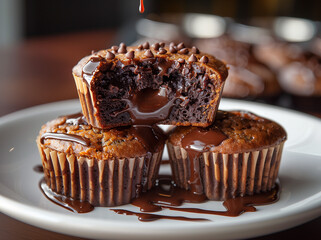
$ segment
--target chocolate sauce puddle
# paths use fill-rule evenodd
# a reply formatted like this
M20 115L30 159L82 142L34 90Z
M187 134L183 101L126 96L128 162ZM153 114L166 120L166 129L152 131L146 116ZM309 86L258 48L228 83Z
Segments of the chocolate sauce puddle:
M133 212L128 210L122 209L110 209L113 211L118 214L133 215L137 216L139 221L141 221L145 222L158 220L163 219L175 220L186 221L209 221L208 219L200 218L193 218L178 216L174 216L162 215L146 213L137 212Z
M198 160L201 153L212 150L216 146L220 145L228 137L220 130L215 128L209 129L194 128L187 134L186 134L182 140L182 147L187 151L189 158L192 172L189 180L190 188L193 193L198 194L203 192L203 186L201 182L200 175L199 162Z
M76 135L72 134L56 133L45 133L41 136L40 141L43 144L46 139L53 139L67 141L75 142L80 144L84 146L90 146L90 141L87 139L83 137Z
M232 217L236 217L246 212L256 212L254 205L264 205L271 204L279 200L279 187L277 184L274 189L268 192L257 194L252 196L248 196L233 198L228 199L223 202L223 205L226 209L226 211L216 211L194 208L180 208L165 206L161 207L176 211L188 212L192 213L205 214L225 216Z
M83 202L58 194L52 191L48 186L43 178L40 182L39 186L42 192L46 197L48 199L54 203L70 211L77 213L87 213L93 211L94 207L94 206L90 204L91 203L85 201Z
M139 207L141 212L134 212L123 209L109 209L118 214L134 215L137 216L140 221L152 221L162 219L166 219L188 221L205 221L209 219L201 218L191 218L179 216L173 216L153 214L149 213L160 211L163 209L200 214L217 215L231 217L236 217L246 212L255 212L256 210L255 205L266 205L276 202L279 198L279 187L278 185L271 191L250 196L240 197L228 199L223 202L223 205L226 209L226 211L217 211L195 208L177 208L186 202L193 203L202 203L208 200L204 194L194 194L193 192L176 187L170 175L161 175L156 185L149 191L140 195L140 196L132 201L132 205ZM86 213L92 211L95 207L86 201L82 202L53 192L47 185L43 177L40 182L39 186L43 194L52 202L70 211L77 213Z

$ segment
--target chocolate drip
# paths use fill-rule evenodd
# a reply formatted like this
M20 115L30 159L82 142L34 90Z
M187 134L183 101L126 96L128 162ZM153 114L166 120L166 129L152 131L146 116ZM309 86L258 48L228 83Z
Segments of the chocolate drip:
M58 194L54 192L49 188L45 182L44 178L40 181L39 186L43 193L49 200L58 205L63 207L68 210L78 213L87 213L93 211L94 207L94 206L90 204L91 203L85 201L83 202Z
M195 203L201 203L207 200L206 196L203 194L194 194L193 192L182 189L176 186L169 175L165 175L163 176L159 176L159 179L155 187L133 200L132 204L136 206L140 207L140 211L145 212L153 212L162 210L162 206L181 206L184 202Z
M126 210L122 209L110 209L113 211L118 214L133 215L137 216L139 221L147 222L149 221L153 221L161 219L177 220L184 221L209 221L208 219L200 218L191 218L179 216L171 216L154 214L146 213L139 213Z
M39 165L34 166L33 169L35 172L42 173L44 172L43 166L39 164Z
M210 129L193 128L182 140L182 147L186 150L188 154L192 172L189 180L190 188L194 193L198 194L203 192L203 186L201 182L200 176L200 172L198 159L200 154L203 152L212 150L216 146L220 145L222 141L228 138L222 131L216 128L213 129L209 128Z
M78 126L81 125L88 125L88 124L85 118L82 113L78 113L74 114L65 116L66 118L66 124Z
M75 142L84 146L90 146L90 141L87 139L83 137L73 134L55 133L45 133L41 136L40 141L42 145L46 139L53 139L67 141Z
M99 65L101 64L102 58L98 57L92 57L84 66L82 70L82 78L86 80L88 85L90 85L90 83L95 72Z
M131 134L141 142L146 148L146 150L148 150L152 152L154 152L158 149L155 148L160 145L158 144L160 141L164 142L166 138L165 134L158 128L152 127L154 126L144 125L135 125L129 128L129 133Z
M144 9L145 11L144 6L143 0L140 0L139 11L140 13L144 13Z

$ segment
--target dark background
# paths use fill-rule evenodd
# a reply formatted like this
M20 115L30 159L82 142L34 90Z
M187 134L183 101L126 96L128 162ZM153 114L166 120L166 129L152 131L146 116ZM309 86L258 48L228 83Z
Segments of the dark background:
M153 14L172 13L184 13L188 12L207 13L219 15L225 17L231 17L238 21L245 21L253 17L265 17L286 16L299 17L314 20L321 20L321 1L317 0L145 0L145 14L138 13L139 0L67 0L56 0L52 1L36 0L24 0L22 13L23 15L23 36L28 38L36 36L70 32L112 28L117 28L130 25L138 18Z

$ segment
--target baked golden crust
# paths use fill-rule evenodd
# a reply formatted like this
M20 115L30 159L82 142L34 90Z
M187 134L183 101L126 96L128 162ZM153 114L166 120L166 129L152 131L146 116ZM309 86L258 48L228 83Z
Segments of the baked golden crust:
M63 153L90 158L94 158L98 160L106 160L116 158L125 158L140 157L150 153L162 151L165 142L165 138L161 129L156 126L147 127L152 130L151 132L157 140L157 144L151 148L147 141L151 139L144 139L138 136L137 132L133 131L133 127L113 128L115 129L105 130L95 128L85 123L79 124L71 124L67 123L68 117L64 116L53 120L43 125L37 139L37 143L43 147L47 147ZM42 139L44 133L60 133L69 135L82 137L88 141L88 146L72 141L50 138Z
M218 145L211 149L211 152L230 154L235 153L241 153L260 150L271 146L275 146L286 140L287 135L283 127L275 122L258 116L248 112L240 111L218 111L215 121L207 130L214 129L219 129L227 138ZM182 147L182 139L196 127L177 127L169 133L168 141L173 145Z

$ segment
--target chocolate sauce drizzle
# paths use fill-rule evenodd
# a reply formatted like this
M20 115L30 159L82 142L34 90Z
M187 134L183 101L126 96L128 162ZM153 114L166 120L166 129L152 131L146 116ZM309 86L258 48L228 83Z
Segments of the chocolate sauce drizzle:
M42 192L46 197L48 199L54 203L70 211L77 213L87 213L93 211L94 208L95 207L88 202L84 201L83 202L56 193L51 190L46 183L44 178L40 180L39 186Z
M53 139L67 141L75 142L84 146L90 146L90 141L87 139L83 137L73 134L55 133L49 133L49 132L43 134L40 139L41 144L44 144L44 141L47 139Z
M118 214L133 215L137 216L139 221L145 222L158 220L163 219L175 220L186 221L209 221L208 219L202 218L191 218L179 216L174 216L162 215L146 213L137 212L133 212L128 210L122 209L110 209L113 211Z
M195 208L179 208L184 202L195 203L202 203L208 200L204 194L194 194L193 192L179 188L174 183L170 175L161 175L156 185L149 191L140 195L140 196L132 201L132 204L139 207L141 212L134 212L123 209L109 209L118 214L136 215L140 221L152 221L160 219L167 219L189 221L203 221L208 220L203 218L189 218L178 216L172 216L153 214L149 213L160 211L163 209L167 209L177 211L201 214L217 215L231 217L236 217L246 212L256 212L254 205L264 205L276 202L279 198L279 189L278 185L271 191L250 196L231 198L224 201L223 204L227 211L217 211ZM40 189L47 198L54 203L76 213L86 213L92 211L95 207L88 202L83 202L55 193L48 187L43 177L39 184Z
M183 137L182 142L182 146L187 152L189 157L192 173L189 180L190 188L193 193L198 194L203 192L203 185L202 185L199 173L200 171L198 162L199 156L203 152L212 150L216 146L220 145L227 137L222 131L216 128L203 129L201 128L193 128L190 132Z

